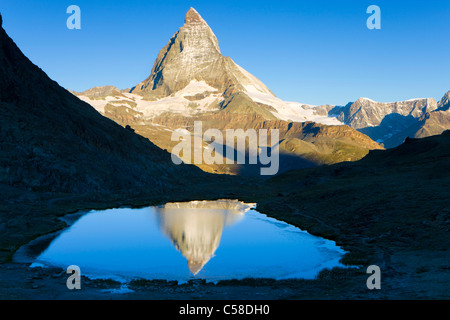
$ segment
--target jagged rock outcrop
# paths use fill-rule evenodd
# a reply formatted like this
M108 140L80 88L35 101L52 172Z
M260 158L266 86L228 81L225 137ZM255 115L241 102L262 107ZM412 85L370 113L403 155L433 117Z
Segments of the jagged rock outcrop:
M438 110L441 111L448 111L450 108L450 92L449 90L439 102L438 105Z
M419 128L414 134L413 138L422 138L435 135L439 135L450 128L450 111L443 111L437 110L426 114L420 118L419 124Z
M352 127L352 128L359 129L370 127L379 126L388 115L393 114L397 114L404 117L412 117L417 119L426 113L437 109L437 102L433 99L416 99L412 100L388 103L381 103L365 98L361 98L348 107L339 115L338 119Z
M335 107L323 106L318 109L323 113L328 112L329 116L336 116L341 121L367 135L376 141L382 143L386 148L390 148L400 145L407 137L416 138L421 138L442 133L445 129L450 129L450 114L448 110L450 107L449 100L450 94L449 92L437 103L434 98L418 99L388 103L381 103L365 98L360 98L355 103L350 103L344 107Z

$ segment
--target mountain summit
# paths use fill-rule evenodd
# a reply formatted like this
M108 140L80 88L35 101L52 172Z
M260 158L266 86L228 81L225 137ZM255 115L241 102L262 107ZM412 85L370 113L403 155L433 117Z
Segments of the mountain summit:
M191 7L186 14L185 19L185 24L190 23L206 23L200 15L195 9Z
M218 41L214 33L205 21L195 9L191 8L186 14L184 25L172 37L164 48L160 51L152 69L150 76L144 81L136 86L131 92L145 96L156 98L163 98L181 90L191 84L201 89L208 89L208 87L223 94L225 98L240 91L246 91L250 88L264 94L273 95L267 87L260 81L240 67L230 58L222 56Z

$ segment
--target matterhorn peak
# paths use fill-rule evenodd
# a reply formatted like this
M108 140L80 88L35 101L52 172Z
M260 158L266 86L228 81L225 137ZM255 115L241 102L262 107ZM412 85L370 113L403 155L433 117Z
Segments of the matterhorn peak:
M236 93L250 89L257 92L273 96L269 89L261 82L239 66L230 58L222 55L219 46L218 40L207 23L192 6L186 13L184 25L176 32L165 47L161 49L153 66L150 76L145 80L134 87L132 93L144 96L150 100L161 99L179 93L190 85L195 87L199 85L208 92L207 96L212 92L217 92L225 99ZM203 90L197 94L204 94ZM219 102L215 101L217 106Z
M195 9L191 7L187 12L185 18L185 24L194 23L198 23L198 22L202 23L206 23L204 20L200 15Z

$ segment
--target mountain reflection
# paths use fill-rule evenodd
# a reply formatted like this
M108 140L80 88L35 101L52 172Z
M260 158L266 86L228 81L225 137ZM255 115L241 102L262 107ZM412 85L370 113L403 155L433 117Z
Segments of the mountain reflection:
M212 258L220 243L222 232L224 227L233 225L242 218L244 213L252 208L255 205L229 200L220 200L216 201L195 201L183 203L170 203L156 209L160 227L163 233L168 236L178 251L187 259L189 269L194 276L199 273L208 261Z

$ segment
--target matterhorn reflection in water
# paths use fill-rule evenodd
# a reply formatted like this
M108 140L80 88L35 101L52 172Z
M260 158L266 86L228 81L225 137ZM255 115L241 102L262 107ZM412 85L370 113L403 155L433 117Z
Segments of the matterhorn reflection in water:
M215 201L196 201L184 203L169 203L163 206L134 209L124 208L90 212L82 216L70 227L53 240L46 250L34 262L46 265L56 265L64 268L70 265L79 265L83 274L92 278L108 278L131 279L135 278L177 280L183 282L193 278L200 278L212 281L227 279L260 278L286 279L291 278L314 278L322 269L337 266L344 252L332 242L309 234L291 225L268 217L252 209L254 205L232 200L219 200Z
M219 200L221 201L197 201L185 203L170 203L156 210L159 218L161 229L172 241L174 245L188 261L188 268L195 276L213 256L220 243L222 232L225 226L231 226L242 218L244 213L251 209L250 205L235 201Z

